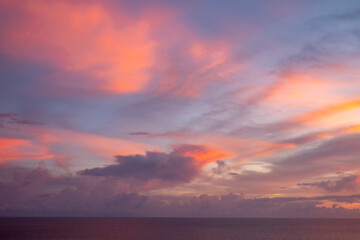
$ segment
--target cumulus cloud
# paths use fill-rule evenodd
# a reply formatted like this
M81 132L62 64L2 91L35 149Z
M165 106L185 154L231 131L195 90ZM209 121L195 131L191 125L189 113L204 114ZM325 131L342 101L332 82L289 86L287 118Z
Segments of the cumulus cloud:
M204 146L192 145L179 145L177 146L173 146L173 151L168 154L160 152L152 152L148 151L145 155L136 154L138 155L115 156L118 163L102 167L87 169L79 171L78 174L92 176L110 176L139 181L143 181L158 180L170 182L188 182L195 178L199 174L201 167L211 162L219 161L225 158L226 155Z
M179 155L173 152L169 154L158 152L146 152L146 155L138 155L116 156L117 162L118 163L100 168L85 169L78 173L82 175L101 176L111 176L146 181L154 179L158 179L166 181L180 181L187 182L194 178L198 174L199 170L196 165L194 158Z

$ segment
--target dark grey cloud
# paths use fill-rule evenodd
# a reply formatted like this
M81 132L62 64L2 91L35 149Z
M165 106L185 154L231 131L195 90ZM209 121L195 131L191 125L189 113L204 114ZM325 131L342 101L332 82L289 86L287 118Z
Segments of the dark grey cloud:
M33 125L40 125L43 123L36 121L20 118L18 113L0 113L0 127L5 127L7 123L8 124L16 124Z
M360 153L360 134L349 134L345 135L342 135L323 142L319 146L308 149L301 152L295 155L289 157L283 162L286 164L302 164L316 161L317 160L323 160L327 159L329 165L330 164L329 159L331 158L336 160L332 162L337 163L336 159L344 164L347 163L349 164L358 162L358 157Z
M127 134L132 135L136 135L134 136L139 135L148 135L151 133L145 132L132 132Z
M329 181L331 180L325 181L305 183L300 183L297 185L301 186L304 186L317 187L329 192L339 192L344 190L353 191L359 188L357 181L359 176L355 175L349 175L351 176L346 176L336 181Z
M214 168L213 171L214 174L220 174L224 172L226 170L227 166L226 162L224 160L220 160L215 163L217 163L217 167Z
M169 154L158 152L147 152L146 155L138 155L116 156L117 163L112 165L97 168L87 169L77 172L81 175L96 176L111 176L142 181L147 181L156 179L158 180L179 182L188 182L194 178L199 173L199 169L194 158L181 155L178 150L175 150Z

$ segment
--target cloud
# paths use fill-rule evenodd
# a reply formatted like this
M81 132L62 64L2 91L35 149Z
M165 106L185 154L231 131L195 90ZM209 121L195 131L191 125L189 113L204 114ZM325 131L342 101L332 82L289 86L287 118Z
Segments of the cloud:
M346 101L341 101L337 103L319 107L312 107L312 110L294 109L289 108L289 112L284 115L280 113L280 119L264 124L257 124L245 129L239 129L234 132L240 134L245 134L256 137L260 136L273 136L273 138L282 139L278 144L290 143L299 144L299 145L322 139L330 138L350 133L355 133L359 131L358 123L359 116L358 112L360 108L360 100L356 99ZM290 138L286 136L295 136ZM299 114L298 112L304 112Z
M156 152L148 152L144 155L116 156L117 164L111 165L101 168L95 168L83 170L78 173L82 175L101 176L113 176L144 181L148 181L154 179L159 179L165 181L180 181L187 182L194 178L198 173L198 169L195 164L196 160L193 158L179 155L172 153L169 154Z
M359 40L359 14L360 10L358 5L356 5L344 12L338 11L328 14L323 14L317 17L311 19L304 22L301 31L307 31L307 36L311 36L311 38L297 38L297 44L300 48L284 60L280 62L280 68L284 71L300 71L302 72L322 69L326 71L336 72L339 70L343 70L350 66L356 66L356 61L352 61L357 58L355 53L359 53L360 50L359 45L353 43ZM351 49L347 47L351 45Z
M156 16L150 13L142 19L137 19L124 12L117 12L116 17L103 1L92 1L87 4L79 3L72 3L62 0L50 4L46 1L14 1L5 7L4 11L18 14L19 18L15 20L10 18L7 29L1 32L2 40L1 50L11 56L39 62L46 62L64 71L75 72L85 72L92 77L92 84L88 79L87 86L95 85L104 91L110 91L122 93L127 92L135 92L144 88L149 78L145 70L152 64L155 43L150 33L161 17L160 11ZM57 81L56 75L52 75L46 80L52 80ZM69 81L61 84L71 84Z
M266 104L279 106L291 109L292 108L307 108L311 107L314 108L318 107L318 108L344 101L344 96L338 93L339 89L349 87L349 84L343 82L331 81L327 78L313 71L310 71L305 73L301 72L288 72L282 73L277 76L277 81L265 88L257 100L265 101ZM315 103L314 98L318 98Z
M225 161L224 160L220 160L215 163L217 163L217 167L212 169L214 174L221 174L226 170L227 166Z
M116 156L116 164L98 168L87 169L79 171L78 174L92 176L111 176L139 181L161 180L167 182L188 182L195 178L199 173L202 166L210 162L221 160L225 156L202 146L188 145L173 146L173 150L170 154L159 152L146 152L146 155L139 155Z
M336 137L337 137L348 134L352 134L360 132L360 126L358 125L354 125L350 126L324 131L313 132L302 135L294 138L290 138L283 141L286 142L291 143L299 145L311 143L320 140L330 139Z
M210 83L221 81L231 73L239 70L238 64L233 62L230 55L230 46L224 41L209 41L193 32L190 28L182 24L180 14L163 4L157 3L151 6L144 5L141 11L137 14L129 10L127 4L119 3L115 12L110 2L100 1L92 1L88 3L60 0L50 4L46 1L40 0L35 2L27 1L14 1L4 6L4 18L7 23L6 28L0 32L2 39L0 50L9 56L34 62L42 63L53 68L52 73L43 78L46 82L45 87L50 89L52 95L59 94L56 88L48 87L52 84L68 89L65 94L76 93L76 95L86 92L92 96L96 93L109 94L139 93L148 90L157 94L190 97L198 96ZM20 17L13 19L12 14Z
M266 165L266 171L261 171L261 167L255 169L258 171L245 171L247 166L254 162L254 159L242 164L240 168L233 164L228 166L227 176L222 179L212 180L214 185L225 187L230 191L236 192L237 189L249 194L273 194L273 193L285 195L290 194L302 194L306 195L319 193L319 188L327 192L331 192L344 193L349 192L356 193L359 188L358 178L353 174L360 170L358 158L359 152L359 133L347 133L323 138L315 143L312 136L308 139L293 139L299 146L286 152L274 154L256 160ZM341 177L337 175L339 171L347 174ZM298 185L300 183L302 187Z
M145 149L154 148L147 144L124 139L117 137L111 137L83 132L56 128L43 124L21 124L13 122L7 122L6 127L0 134L0 162L29 162L29 160L36 160L40 159L47 160L48 163L55 163L59 167L67 167L71 165L76 168L76 165L89 164L93 166L99 166L99 161L103 164L107 162L112 162L112 156L122 154L140 153Z
M14 113L0 113L0 125L5 126L6 126L9 124L16 124L33 125L40 125L43 124L37 121L29 120L20 118L18 114Z
M112 177L95 178L90 176L78 175L55 175L48 170L42 162L36 169L30 169L1 165L0 170L0 216L107 216L118 217L122 216L133 217L157 216L162 217L360 217L360 195L330 195L311 197L270 197L248 198L243 194L210 195L206 194L189 196L151 195L142 194L129 188L120 178Z
M173 146L174 151L172 152L178 155L190 157L195 159L196 161L196 165L201 166L203 166L209 163L216 162L227 158L232 157L232 155L219 148L210 147L202 145L201 145L182 144L184 145L177 145Z
M188 37L181 43L175 41L170 43L172 48L179 50L175 52L164 51L161 58L162 62L156 69L159 80L156 83L154 91L158 94L164 96L171 96L193 98L199 98L212 84L219 83L225 83L230 80L234 76L240 75L242 71L242 62L231 56L231 45L224 40L220 41L220 44L216 42L208 41L201 39L187 30L183 33ZM175 62L178 64L173 64Z
M327 160L330 165L329 159L335 159L335 164L337 159L342 158L342 164L355 164L356 160L356 156L360 153L359 144L360 134L344 134L346 135L341 135L323 142L319 146L305 150L301 152L287 158L283 163L291 163L304 164L305 162L309 163L319 161L323 161Z
M353 191L357 191L355 190L359 188L360 183L359 176L357 175L349 175L351 176L346 176L336 181L329 181L331 180L325 181L306 183L299 183L298 186L306 186L317 187L323 189L328 192L340 192L344 190Z
M357 157L359 153L359 113L360 108L358 80L359 26L358 10L346 15L338 15L319 21L317 26L310 20L312 31L303 32L305 19L337 9L313 2L301 15L288 14L284 25L281 17L265 7L260 4L250 4L261 17L245 10L244 4L232 3L219 10L220 3L205 6L201 3L186 4L171 2L156 1L151 4L141 4L119 1L93 1L0 0L0 52L0 62L5 63L0 83L2 113L0 113L0 163L31 167L39 160L44 160L53 172L40 169L31 172L20 168L0 179L1 211L39 211L46 215L46 210L68 214L72 212L132 215L193 216L290 216L325 214L327 207L336 199L295 198L289 199L269 198L275 196L314 196L323 190L339 194L345 192L356 193L356 179L348 177L338 179L328 178L339 171L352 172L360 170ZM198 23L204 24L212 32L211 37L203 32ZM163 197L174 200L166 201L155 194L174 195ZM213 17L209 24L209 12L221 18ZM241 193L261 198L246 198ZM222 26L220 30L214 29L214 25ZM227 195L231 191L240 195ZM337 208L330 211L346 211Z
M11 118L16 116L16 114L14 113L0 113L0 118Z
M293 121L302 123L305 122L317 120L337 114L354 109L360 108L360 100L353 100L355 101L344 102L337 104L332 105L327 107L315 110L299 116L294 119L293 120Z
M0 136L0 163L4 162L8 162L21 159L46 159L54 157L54 156L50 154L45 146L39 145L31 141L26 139L14 138L5 138Z
M136 135L134 136L139 135L150 135L150 133L146 132L132 132L127 134L132 135Z
M265 78L272 82L268 85L263 84L257 94L249 99L248 103L256 109L260 108L264 112L272 115L276 112L276 121L282 121L267 127L259 126L260 131L276 132L281 131L300 131L304 129L304 125L320 127L339 125L353 124L358 121L359 101L359 83L358 79L359 71L358 61L359 57L359 20L358 16L359 6L354 6L343 12L339 10L332 13L319 13L319 16L310 18L300 25L296 25L285 37L291 45L289 53L287 47L282 47L280 58L273 61L280 61L274 67L270 73L266 74ZM289 119L284 121L280 119Z

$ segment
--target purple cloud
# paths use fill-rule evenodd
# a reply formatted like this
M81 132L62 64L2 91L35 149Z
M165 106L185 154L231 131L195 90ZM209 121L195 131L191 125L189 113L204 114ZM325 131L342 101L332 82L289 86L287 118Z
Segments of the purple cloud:
M194 178L199 172L199 170L196 164L196 160L192 157L190 157L179 155L177 151L174 151L169 154L158 152L146 152L146 155L116 156L117 162L118 163L100 168L85 169L77 173L81 175L96 176L111 176L129 179L133 179L143 181L147 181L156 179L165 181L182 182L188 182Z

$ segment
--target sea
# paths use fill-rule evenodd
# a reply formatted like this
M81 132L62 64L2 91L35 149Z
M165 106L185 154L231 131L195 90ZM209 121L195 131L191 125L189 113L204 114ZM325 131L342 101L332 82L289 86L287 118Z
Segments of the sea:
M108 239L139 240L225 240L229 239L250 240L360 240L360 219L252 219L220 218L0 218L0 240L23 239L36 240L67 239L93 239L106 240Z

